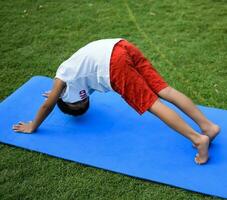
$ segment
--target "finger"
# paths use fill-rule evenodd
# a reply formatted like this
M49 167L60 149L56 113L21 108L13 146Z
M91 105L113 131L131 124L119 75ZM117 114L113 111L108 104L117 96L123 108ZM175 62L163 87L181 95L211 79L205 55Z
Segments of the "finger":
M46 91L43 92L45 93L50 93L52 91L50 90Z
M51 94L46 92L42 94L44 97L47 97Z
M12 129L16 132L21 132L23 131L19 128L14 128Z
M45 94L42 94L43 97L48 97L50 95L43 93Z
M23 129L16 127L17 128L13 128L13 130L19 132L17 131L22 132L23 132Z
M13 125L12 129L13 128L16 129L20 128L21 125Z
M18 130L14 130L14 132L21 133L23 131Z
M43 95L48 95L50 93L44 92Z
M52 92L50 91L46 91L42 94L47 95L48 95Z
M22 125L26 124L25 123L21 121L17 124Z
M18 132L24 132L24 129L20 127L13 127L13 129L12 127L13 131Z
M22 124L16 124L18 125L13 125L12 129L15 130L19 130L23 131L24 129L24 125Z

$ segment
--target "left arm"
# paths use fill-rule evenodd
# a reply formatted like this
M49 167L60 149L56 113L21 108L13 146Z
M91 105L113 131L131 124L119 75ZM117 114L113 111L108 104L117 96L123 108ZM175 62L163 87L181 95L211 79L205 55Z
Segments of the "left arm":
M59 97L60 97L61 93L65 86L65 83L59 79L55 79L54 85L53 88L49 94L47 99L40 108L36 116L34 121L30 121L29 123L20 122L12 127L12 129L16 132L31 133L35 131L46 118L53 109L56 104Z

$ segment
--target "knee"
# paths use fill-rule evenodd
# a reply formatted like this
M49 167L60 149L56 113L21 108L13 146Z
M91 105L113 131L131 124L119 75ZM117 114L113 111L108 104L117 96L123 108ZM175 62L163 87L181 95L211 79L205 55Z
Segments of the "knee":
M172 87L169 86L165 88L158 93L158 96L162 98L167 98L171 96L174 90Z
M148 111L153 112L155 109L156 111L157 106L158 108L161 103L160 99L158 98L150 107L148 110Z

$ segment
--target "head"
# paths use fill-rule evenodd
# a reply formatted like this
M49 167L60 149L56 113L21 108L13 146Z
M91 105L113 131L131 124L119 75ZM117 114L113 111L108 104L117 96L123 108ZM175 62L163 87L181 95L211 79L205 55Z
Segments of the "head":
M57 104L59 108L63 113L75 116L78 116L83 114L88 110L89 106L89 97L86 98L80 101L73 103L68 103L64 102L60 97L59 100L58 99Z

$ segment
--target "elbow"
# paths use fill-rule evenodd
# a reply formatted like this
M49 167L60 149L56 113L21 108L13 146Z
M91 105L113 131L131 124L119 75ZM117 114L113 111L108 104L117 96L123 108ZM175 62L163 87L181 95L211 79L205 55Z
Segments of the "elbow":
M45 103L42 105L42 109L46 111L51 111L53 109L54 105L50 105L50 104Z

